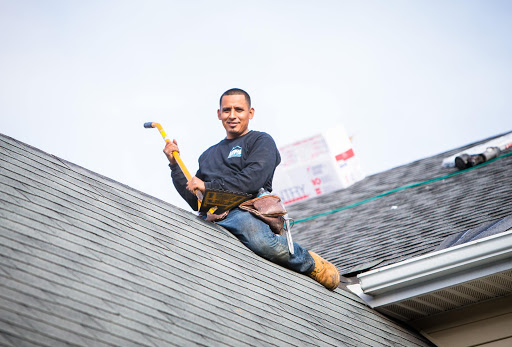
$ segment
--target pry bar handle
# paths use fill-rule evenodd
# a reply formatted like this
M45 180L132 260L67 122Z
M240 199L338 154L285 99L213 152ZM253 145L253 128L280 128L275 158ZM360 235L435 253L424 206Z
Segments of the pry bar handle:
M184 174L188 181L190 181L192 177L190 173L186 167L184 163L180 157L178 152L173 150L172 154L173 156L176 160L180 168ZM147 122L145 123L144 124L144 128L157 128L165 142L169 142L171 141L160 124L155 122ZM195 193L198 199L198 209L200 209L203 198L202 193L198 190L196 190Z

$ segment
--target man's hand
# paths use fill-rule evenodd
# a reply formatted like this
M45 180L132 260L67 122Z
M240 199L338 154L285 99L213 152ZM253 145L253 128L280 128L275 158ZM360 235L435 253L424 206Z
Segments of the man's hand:
M164 153L167 157L171 165L173 165L177 163L177 162L172 153L172 152L176 151L176 152L180 153L179 149L177 145L177 142L174 138L173 141L167 142L165 147L163 151Z
M204 196L205 192L205 186L204 181L194 176L187 183L186 189L195 194L195 191L196 189L200 191Z

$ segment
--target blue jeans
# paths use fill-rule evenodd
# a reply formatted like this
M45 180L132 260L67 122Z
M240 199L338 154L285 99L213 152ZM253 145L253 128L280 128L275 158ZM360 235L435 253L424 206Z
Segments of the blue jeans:
M245 246L258 255L272 262L302 274L310 274L314 269L314 261L308 251L295 242L293 243L294 249L294 253L292 256L289 252L287 241L285 236L275 234L266 223L255 217L249 212L236 208L231 210L226 218L216 223L229 231L241 241Z

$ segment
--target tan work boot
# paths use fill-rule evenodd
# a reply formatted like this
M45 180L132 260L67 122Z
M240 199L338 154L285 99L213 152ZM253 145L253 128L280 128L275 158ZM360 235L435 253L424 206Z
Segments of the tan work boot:
M331 263L321 257L317 254L313 252L309 251L315 262L315 267L313 271L308 275L331 291L337 288L340 282L340 276L339 272L335 266Z

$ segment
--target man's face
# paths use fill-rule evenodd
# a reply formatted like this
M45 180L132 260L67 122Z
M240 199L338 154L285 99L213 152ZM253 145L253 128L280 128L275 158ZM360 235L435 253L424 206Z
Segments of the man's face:
M225 95L222 99L220 108L218 111L218 119L221 120L226 131L227 139L233 139L245 135L248 131L249 120L253 118L254 113L254 109L249 107L244 96L242 95Z

